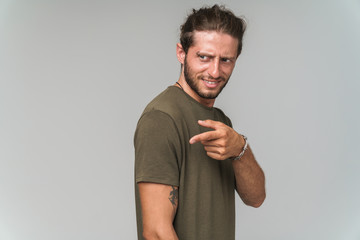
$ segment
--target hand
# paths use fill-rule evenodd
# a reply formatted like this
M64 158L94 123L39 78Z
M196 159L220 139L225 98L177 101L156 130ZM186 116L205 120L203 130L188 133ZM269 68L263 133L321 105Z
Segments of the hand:
M232 128L221 122L210 120L199 120L198 124L204 127L211 128L215 131L210 131L199 134L192 137L189 142L193 144L197 142L201 142L202 143L207 154L210 157L217 160L224 160L229 158L234 157L239 155L245 142L243 138L234 130Z

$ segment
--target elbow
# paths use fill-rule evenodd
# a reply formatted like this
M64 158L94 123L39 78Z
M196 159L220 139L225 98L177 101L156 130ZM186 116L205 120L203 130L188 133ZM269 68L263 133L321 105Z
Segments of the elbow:
M252 207L257 208L258 208L262 205L265 200L266 196L265 192L264 194L263 194L255 199L251 200L244 201L245 204Z
M161 234L160 233L156 231L144 230L143 233L143 237L145 240L149 240L162 239L161 236Z
M146 240L161 239L159 235L158 236L157 232L153 231L145 231L144 229L142 236L143 234L143 238Z
M144 229L143 234L142 234L144 239L149 240L156 240L169 239L170 236L172 236L172 233L165 230L165 229L160 228L158 229Z
M251 207L258 208L263 204L264 200L257 202L250 205Z

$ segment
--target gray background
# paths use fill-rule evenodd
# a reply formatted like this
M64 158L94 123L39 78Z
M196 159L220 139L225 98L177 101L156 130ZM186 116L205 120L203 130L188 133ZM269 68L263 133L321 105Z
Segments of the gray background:
M180 67L175 54L180 25L191 8L214 3L213 1L42 1L0 0L0 240L113 239L136 239L133 179L133 134L138 118L146 104L161 91L178 79ZM239 58L230 83L216 102L233 121L235 129L247 135L267 178L267 200L260 209L248 208L237 198L237 239L338 239L345 240L360 239L359 145L360 97L360 0L271 1L231 0L222 1L238 15L244 15L248 22L243 53Z

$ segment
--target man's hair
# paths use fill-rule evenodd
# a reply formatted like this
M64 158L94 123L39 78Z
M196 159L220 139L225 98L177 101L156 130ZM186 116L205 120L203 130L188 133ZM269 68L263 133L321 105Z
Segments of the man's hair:
M246 28L246 24L244 20L234 15L231 11L222 6L215 5L211 7L204 7L197 10L193 9L191 14L187 18L184 24L180 28L180 42L186 54L194 42L193 37L195 31L215 31L228 34L234 38L238 39L238 43L237 56L239 56L241 52L242 48L242 41L244 33Z

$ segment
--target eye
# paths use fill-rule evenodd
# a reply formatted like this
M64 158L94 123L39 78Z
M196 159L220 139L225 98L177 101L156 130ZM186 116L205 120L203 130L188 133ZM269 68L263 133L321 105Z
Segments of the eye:
M199 54L196 55L198 56L200 60L208 60L208 56L203 55Z
M221 61L226 63L230 62L230 59L226 58L221 58Z

